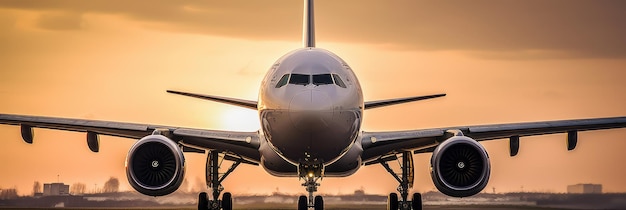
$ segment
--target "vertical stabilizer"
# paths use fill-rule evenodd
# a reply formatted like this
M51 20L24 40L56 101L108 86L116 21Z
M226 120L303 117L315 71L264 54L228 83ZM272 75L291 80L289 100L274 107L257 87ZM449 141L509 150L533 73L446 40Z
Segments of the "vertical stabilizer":
M314 15L314 5L313 0L304 0L304 4L303 25L303 40L305 47L315 47L315 36Z

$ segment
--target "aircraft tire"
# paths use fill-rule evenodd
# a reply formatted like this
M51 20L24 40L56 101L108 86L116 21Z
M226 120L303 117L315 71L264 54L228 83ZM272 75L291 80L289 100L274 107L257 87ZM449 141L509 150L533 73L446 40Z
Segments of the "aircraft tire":
M198 198L198 210L208 210L208 200L207 193L205 192L200 192Z
M387 206L387 210L398 210L398 195L395 193L390 193L388 197Z
M308 210L308 201L306 196L300 196L298 200L298 210Z
M233 208L232 196L231 193L227 192L225 192L222 197L222 209L225 210L232 210Z
M315 196L314 203L314 210L323 210L324 208L324 204L323 197L318 195L319 196Z
M414 193L413 196L411 205L413 210L422 210L422 197L420 193Z

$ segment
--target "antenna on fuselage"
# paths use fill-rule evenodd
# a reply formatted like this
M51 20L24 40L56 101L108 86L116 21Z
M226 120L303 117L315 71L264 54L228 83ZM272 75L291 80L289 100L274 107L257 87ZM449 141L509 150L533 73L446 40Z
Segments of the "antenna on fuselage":
M315 47L315 36L314 15L314 5L313 0L304 0L304 4L303 25L303 38L304 46L308 48L309 47Z

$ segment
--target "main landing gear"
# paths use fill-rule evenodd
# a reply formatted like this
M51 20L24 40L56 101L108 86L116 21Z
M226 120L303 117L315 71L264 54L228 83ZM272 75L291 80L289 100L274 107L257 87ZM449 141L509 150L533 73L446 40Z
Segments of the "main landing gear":
M397 153L390 157L380 158L379 162L400 184L397 189L400 193L401 199L398 198L398 194L394 193L390 193L388 197L387 210L422 210L422 202L420 193L414 193L411 201L408 200L408 195L409 189L413 187L414 177L414 170L413 157L411 151L404 151L401 155L402 162L400 164L402 171L399 177L387 163L387 162L391 160L398 160Z
M238 165L244 161L243 158L230 155L228 153L224 153L224 157L220 161L220 157L218 152L214 151L210 151L207 157L206 177L207 187L212 189L212 200L210 200L206 192L199 193L198 210L217 210L221 209L226 210L232 210L233 204L232 197L231 193L227 192L223 193L221 201L218 199L220 195L224 188L221 184L224 179L232 172L233 172ZM232 160L233 163L229 169L224 173L220 175L219 170L221 165L225 159Z
M322 179L323 175L323 164L318 162L317 163L307 164L300 164L299 169L299 179L306 181L301 185L305 187L308 193L308 198L305 196L300 196L298 200L298 210L307 210L312 207L315 210L324 210L324 202L322 196L313 196L313 193L317 191L317 187L321 185L317 182Z

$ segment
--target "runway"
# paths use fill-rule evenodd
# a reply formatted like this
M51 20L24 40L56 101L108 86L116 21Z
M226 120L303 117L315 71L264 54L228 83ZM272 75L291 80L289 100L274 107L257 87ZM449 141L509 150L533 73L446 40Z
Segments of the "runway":
M512 206L504 205L500 206L490 205L455 205L453 206L437 205L435 206L424 206L423 210L479 210L483 209L494 210L553 210L568 209L566 208L555 208L531 206ZM294 210L296 207L292 205L270 204L264 205L243 205L235 206L234 209L239 210ZM325 209L329 210L386 210L386 205L347 205L337 204L335 205L327 205ZM169 208L166 207L162 208L129 208L135 210L194 210L197 208L191 207ZM104 210L111 210L130 209L128 208L53 208L63 210L63 209L74 210L81 209ZM0 206L0 209L7 210L23 210L34 209L32 210L51 209L49 208L5 208Z
M544 210L542 209L551 210L559 210L559 208L554 208L531 206L506 206L478 205L456 206L442 206L438 205L436 206L424 206L423 210L479 210L483 209L494 210ZM325 209L330 210L385 210L387 206L383 205L327 205ZM279 209L284 210L291 209L291 210L295 209L295 206L276 206L278 205L270 206L260 206L243 206L235 207L235 209L258 210L272 210Z
M515 206L503 205L499 206L493 205L456 205L452 206L440 205L433 206L424 206L423 210L479 210L483 209L494 210L548 210L558 210L561 208L554 208L531 206ZM326 205L324 209L328 210L385 210L387 205L348 205L336 204L334 205ZM292 210L296 208L295 206L291 205L279 205L273 204L271 205L237 206L233 209L260 210L274 210L278 209L283 210L291 209Z

